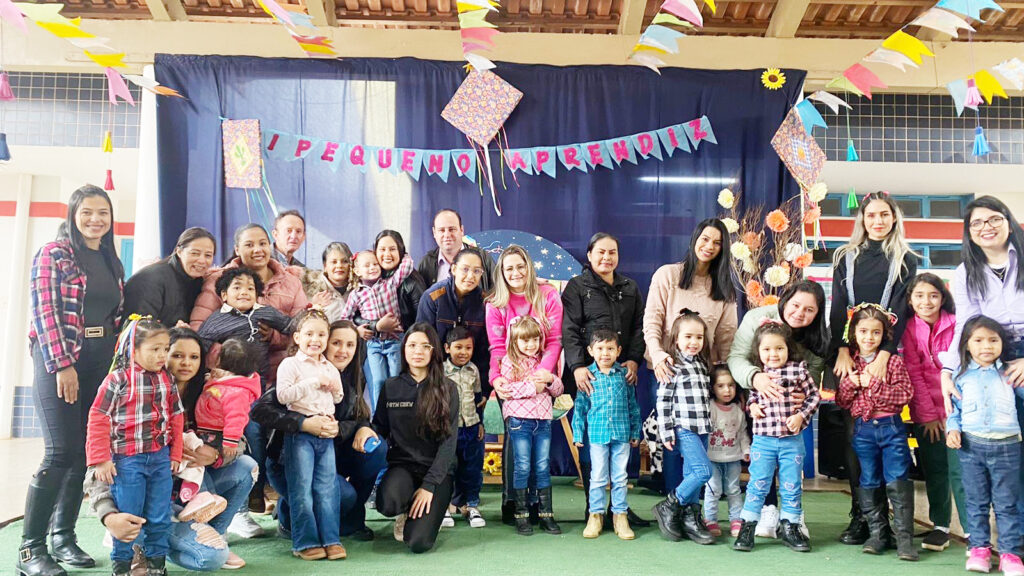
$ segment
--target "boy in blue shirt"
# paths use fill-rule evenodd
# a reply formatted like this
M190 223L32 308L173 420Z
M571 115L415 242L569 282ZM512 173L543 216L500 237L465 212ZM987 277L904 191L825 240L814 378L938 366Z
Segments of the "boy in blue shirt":
M591 463L590 489L588 494L590 514L583 534L584 538L596 538L602 532L605 503L605 486L611 481L611 508L614 530L619 539L630 540L635 537L627 521L627 467L632 447L636 447L641 437L641 419L634 389L626 380L626 369L616 361L621 350L615 330L601 329L595 331L591 337L587 351L595 360L588 368L595 377L591 395L579 394L576 400L572 424L574 438L583 440L585 428L589 438ZM582 442L576 442L576 446L583 447Z

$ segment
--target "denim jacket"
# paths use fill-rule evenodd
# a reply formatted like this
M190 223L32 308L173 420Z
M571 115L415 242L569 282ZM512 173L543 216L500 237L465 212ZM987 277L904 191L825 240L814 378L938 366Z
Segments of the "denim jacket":
M947 430L956 430L981 435L1001 435L1012 436L1020 434L1015 405L1015 395L1024 397L1024 388L1014 388L1007 383L1003 374L1003 362L997 361L994 365L983 368L972 361L966 371L955 380L956 390L961 394L961 399L952 398L953 408L947 419Z

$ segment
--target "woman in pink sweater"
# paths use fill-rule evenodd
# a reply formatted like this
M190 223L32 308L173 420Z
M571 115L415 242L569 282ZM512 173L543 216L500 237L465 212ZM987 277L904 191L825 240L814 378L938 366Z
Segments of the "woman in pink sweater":
M494 274L494 290L486 305L485 323L491 353L488 379L502 401L508 396L508 380L500 375L501 360L507 355L507 336L510 325L516 317L528 315L538 320L544 332L544 346L539 367L553 374L557 373L562 349L561 342L563 308L559 292L553 285L538 282L533 262L526 250L517 245L510 245L499 257ZM515 512L512 490L511 466L503 466L503 482L502 517L504 524L513 525ZM512 462L514 457L508 435L506 433L503 462ZM532 513L537 504L534 500L530 507Z

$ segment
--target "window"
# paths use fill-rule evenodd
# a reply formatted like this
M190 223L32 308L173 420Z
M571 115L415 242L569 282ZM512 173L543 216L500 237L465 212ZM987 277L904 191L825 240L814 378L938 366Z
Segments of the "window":
M895 201L902 211L905 218L929 218L958 220L963 218L964 209L968 203L974 199L974 195L935 196L922 195L892 195ZM847 194L829 194L820 204L823 217L852 217L856 215L857 209L847 207ZM858 196L858 202L863 202L863 196Z
M822 211L822 215L828 217L838 217L843 216L843 211L844 199L835 195L828 195L819 205Z
M960 248L958 244L921 243L911 242L911 248L921 255L920 270L935 269L954 269L962 263ZM814 249L813 254L813 261L815 266L830 266L835 251L845 243L841 241L827 241L825 249Z
M962 257L960 248L956 246L947 247L931 246L928 251L928 257L927 261L930 268L955 268L962 263Z
M966 204L960 199L953 198L945 199L936 198L929 202L930 214L930 218L951 219L962 219L964 210Z
M895 201L900 208L905 218L921 218L923 215L922 207L923 203L923 199L915 197L906 198L896 196Z

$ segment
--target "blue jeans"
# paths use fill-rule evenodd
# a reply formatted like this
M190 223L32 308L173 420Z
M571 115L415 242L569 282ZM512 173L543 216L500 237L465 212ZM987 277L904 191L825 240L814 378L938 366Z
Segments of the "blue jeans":
M780 518L795 523L799 522L802 509L802 468L805 455L805 445L802 435L798 435L779 438L766 436L754 435L750 450L749 478L746 497L741 516L743 520L757 522L760 518L761 510L777 469L779 477Z
M373 338L367 342L367 356L364 366L366 373L367 396L371 414L375 414L379 395L384 383L388 379L399 375L401 368L401 340L395 339L385 339Z
M479 438L479 430L483 423L458 428L457 447L457 465L454 480L454 493L452 499L452 505L459 506L479 507L480 503L480 493L483 480L484 441Z
M341 536L347 536L359 530L366 528L365 521L366 512L365 505L374 486L379 473L386 468L387 443L382 440L380 445L373 451L366 454L353 450L350 443L336 451L338 475L341 492L341 508L340 531Z
M540 490L551 486L549 463L549 457L551 433L551 420L524 419L509 417L507 421L507 430L514 448L513 488L517 490L526 489L530 484L531 474L535 479L535 487Z
M155 558L167 556L169 546L168 541L172 523L171 498L173 483L169 451L166 446L157 451L129 456L113 456L117 474L111 487L111 493L119 511L146 518L145 530L141 534L145 556ZM126 543L114 538L111 561L131 562L134 554L132 547L135 541Z
M704 518L709 523L717 522L718 516L719 501L724 494L727 498L729 513L728 517L729 521L739 520L743 507L743 497L740 486L740 476L742 468L742 460L732 462L711 462L712 475L705 488L704 503Z
M302 432L294 434L286 434L282 453L285 464L285 475L287 483L293 551L297 551L339 544L340 518L340 498L337 481L334 441L330 438L318 438Z
M589 448L591 465L591 474L588 498L590 512L603 514L606 508L605 487L611 482L611 513L616 514L625 513L628 507L627 500L627 470L631 449L629 442L617 442L613 441L608 444L590 444Z
M1021 442L1014 438L998 440L985 439L968 434L962 434L962 447L959 451L967 509L967 528L969 532L969 544L971 548L991 546L989 517L990 509L994 509L998 531L998 547L1001 553L1011 553L1017 551L1021 544L1021 524L1017 506L1020 490L1019 470L1021 463Z
M261 486L265 485L267 481L266 470L266 440L263 436L260 425L256 422L250 419L244 431L248 453L257 464L258 474L255 485ZM247 499L241 502L237 512L248 513L248 503Z
M167 558L175 564L189 571L210 571L219 570L225 563L229 555L229 550L227 546L218 549L201 544L197 541L197 534L193 527L200 525L194 522L174 522L169 537L169 549ZM225 513L231 512L230 506Z
M693 504L698 502L701 488L708 482L712 475L711 464L706 453L708 434L698 434L684 428L675 428L676 441L673 452L677 452L682 458L681 468L682 478L675 490L676 497L681 505Z
M266 462L266 471L268 482L279 495L279 499L277 503L277 514L279 526L285 531L290 532L291 527L290 516L290 508L288 504L288 486L282 455L278 461L268 455Z
M852 445L860 464L860 487L874 489L890 483L908 478L911 459L905 426L899 414L865 422L859 418L855 421Z
M249 456L242 454L229 464L220 468L206 467L202 485L202 490L221 496L227 500L227 506L224 512L212 519L208 524L220 534L224 535L235 513L240 509L247 507L248 496L255 482L254 471L258 468L255 460Z

